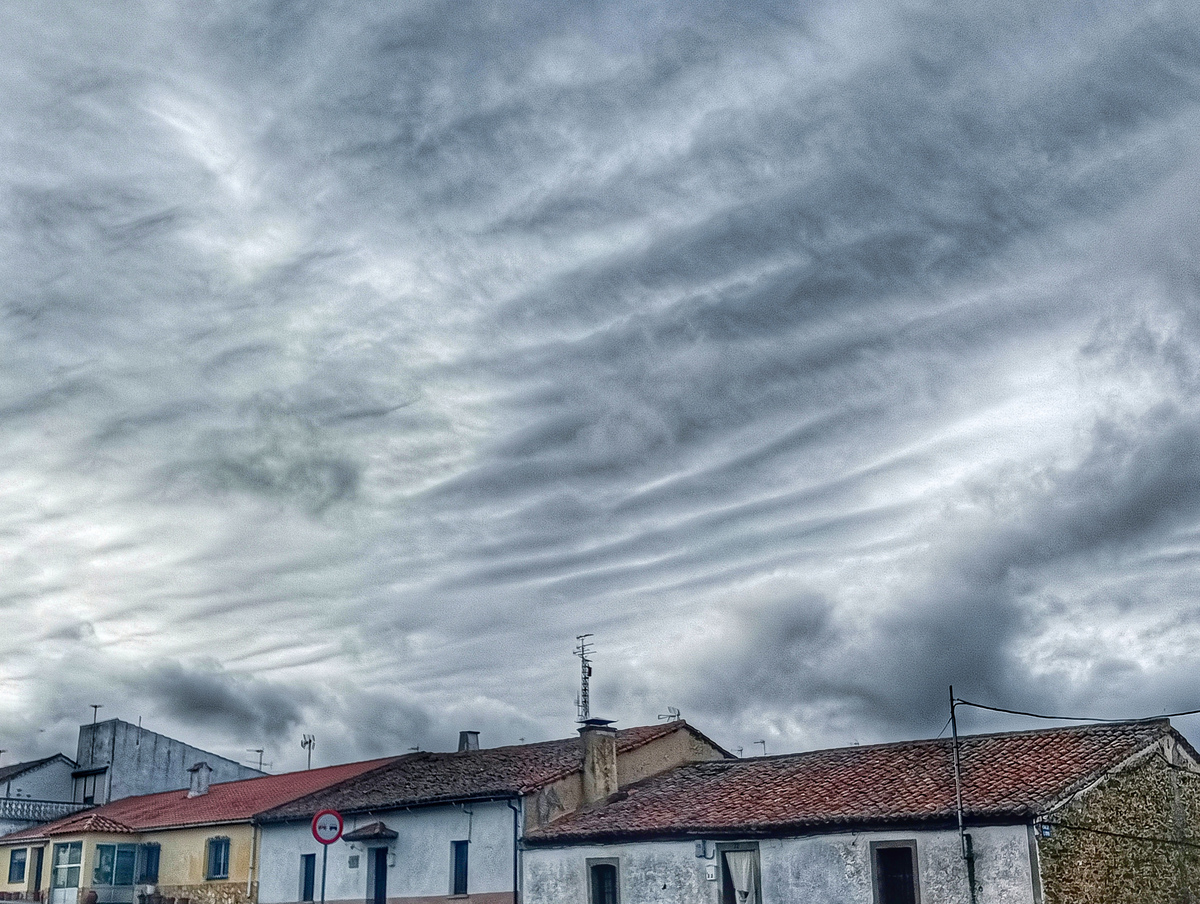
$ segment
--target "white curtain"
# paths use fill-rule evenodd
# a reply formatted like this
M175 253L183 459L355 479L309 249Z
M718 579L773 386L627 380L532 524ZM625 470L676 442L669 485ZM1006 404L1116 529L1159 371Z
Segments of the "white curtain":
M757 857L755 851L729 851L724 854L727 866L737 898L737 904L757 904L755 889L755 878Z

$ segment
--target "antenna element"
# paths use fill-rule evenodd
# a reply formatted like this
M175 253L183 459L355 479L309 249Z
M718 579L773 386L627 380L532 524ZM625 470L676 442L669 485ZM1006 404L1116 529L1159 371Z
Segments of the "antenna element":
M592 672L590 655L594 650L594 646L586 639L594 635L588 633L577 636L577 646L573 652L581 659L581 689L577 701L577 721L583 723L590 719L590 700L589 683Z

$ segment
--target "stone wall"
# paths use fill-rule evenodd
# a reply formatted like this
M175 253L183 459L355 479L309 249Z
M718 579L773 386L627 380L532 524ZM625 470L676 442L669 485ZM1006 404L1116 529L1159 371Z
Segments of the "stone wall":
M1170 741L1077 797L1070 805L1047 817L1052 836L1037 838L1044 904L1198 904L1200 900L1200 848L1188 845L1200 845L1200 777L1189 758Z

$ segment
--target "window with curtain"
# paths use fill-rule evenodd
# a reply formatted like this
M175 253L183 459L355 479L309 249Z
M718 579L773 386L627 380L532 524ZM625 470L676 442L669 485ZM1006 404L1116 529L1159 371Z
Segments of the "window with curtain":
M8 876L8 883L14 883L23 882L25 878L27 857L27 849L13 849L10 854L10 860Z
M214 837L207 840L207 879L226 879L229 875L229 863L230 841L229 837Z

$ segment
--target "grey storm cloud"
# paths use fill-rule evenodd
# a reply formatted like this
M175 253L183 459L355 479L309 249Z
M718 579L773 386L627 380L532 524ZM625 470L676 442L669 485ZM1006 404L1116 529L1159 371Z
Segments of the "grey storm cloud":
M303 765L300 735L315 732L323 761L449 745L463 728L497 743L569 734L577 679L573 636L596 634L596 708L626 724L653 720L671 704L728 747L785 748L936 733L945 717L947 686L1000 705L1121 715L1193 708L1200 624L1191 575L1200 560L1200 293L1193 253L1200 236L1200 11L1188 3L615 0L574 3L414 0L390 4L244 2L196 7L162 0L133 9L110 3L3 4L12 27L0 34L0 275L0 477L7 631L0 647L4 747L33 757L65 743L92 703L232 756L261 745L279 769Z

